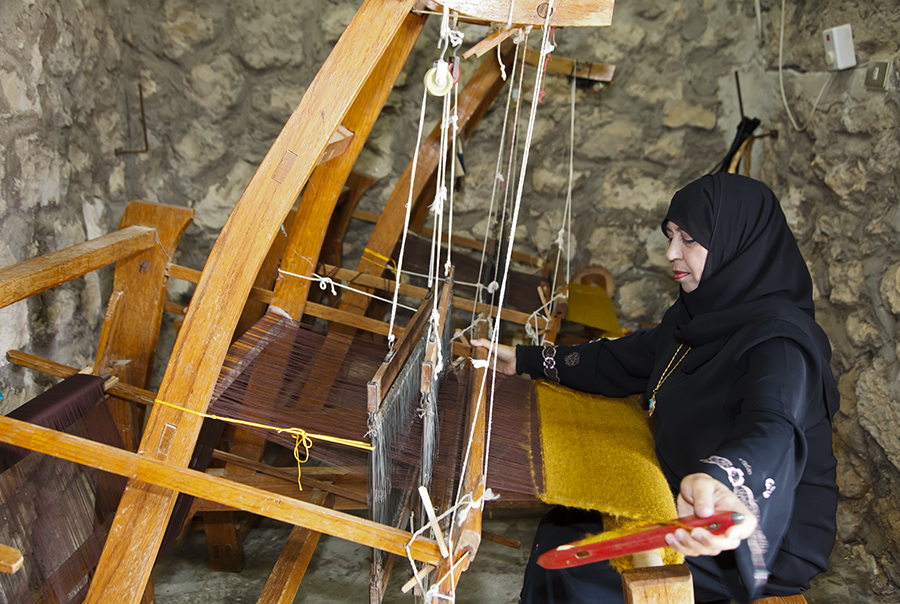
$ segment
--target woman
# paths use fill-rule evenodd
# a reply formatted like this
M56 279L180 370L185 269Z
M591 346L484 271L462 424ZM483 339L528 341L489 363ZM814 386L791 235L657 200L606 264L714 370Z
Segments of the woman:
M688 557L697 602L745 601L766 595L793 595L808 589L810 579L824 570L834 541L837 494L830 422L838 406L838 392L829 366L831 351L826 335L815 321L811 277L774 194L764 184L738 175L718 174L702 177L675 194L661 228L669 241L667 256L681 290L678 300L668 309L658 327L613 341L602 340L575 346L499 347L498 370L555 380L574 389L616 397L643 392L653 417L657 456L676 497L679 516L694 514L703 517L722 511L742 511L749 519L717 537L702 529L679 530L667 538L669 546ZM619 579L597 564L564 571L547 571L533 563L540 553L599 530L595 515L558 507L541 522L522 593L522 603L623 601ZM487 339L472 343L489 347Z

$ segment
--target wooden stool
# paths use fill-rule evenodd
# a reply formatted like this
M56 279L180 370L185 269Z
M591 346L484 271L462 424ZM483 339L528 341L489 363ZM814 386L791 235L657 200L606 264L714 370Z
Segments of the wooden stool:
M689 569L685 564L679 565L657 566L626 570L622 574L624 600L625 604L693 604L694 598L692 579ZM753 600L750 604L807 604L804 595L794 595L792 596L773 596L761 599Z

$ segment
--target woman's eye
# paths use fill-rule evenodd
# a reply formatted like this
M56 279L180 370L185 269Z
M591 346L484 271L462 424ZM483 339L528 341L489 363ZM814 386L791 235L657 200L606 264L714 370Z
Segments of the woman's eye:
M683 242L685 245L691 245L695 243L695 240L686 238L685 239L684 237Z

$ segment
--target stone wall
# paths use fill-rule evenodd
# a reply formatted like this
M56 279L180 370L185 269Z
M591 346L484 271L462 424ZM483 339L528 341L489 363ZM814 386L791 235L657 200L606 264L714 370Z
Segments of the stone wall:
M832 557L833 571L816 582L809 601L894 602L900 585L900 389L896 322L900 312L900 171L900 63L900 11L893 0L870 0L857 7L838 0L786 2L783 51L779 53L782 3L761 0L759 16L749 0L636 0L616 6L612 28L556 32L556 55L617 64L615 82L603 88L576 91L572 267L600 262L615 274L619 288L614 300L626 328L657 320L676 295L658 226L673 191L719 163L741 119L734 72L739 73L744 113L762 121L752 157L751 175L768 183L779 196L813 274L819 318L834 345L833 369L840 382L843 404L834 426L840 485L839 540ZM113 230L130 198L194 207L197 217L179 246L177 262L199 269L246 183L360 3L346 0L151 1L146 2L58 3L47 0L7 0L0 4L0 155L0 266L9 264ZM112 274L102 271L0 311L0 344L78 366L91 363ZM556 238L568 181L570 85L565 77L548 76L536 123L519 231L521 250L545 255ZM424 72L437 56L437 18L430 20L355 169L380 179L362 201L363 209L379 212L414 148ZM506 91L464 147L465 180L455 199L455 231L479 239L484 231ZM833 74L825 70L821 30L851 22L859 64L878 58L894 62L891 92L866 89L864 67ZM46 379L4 363L0 367L4 411L13 408L48 385ZM114 149L142 147L138 86L142 85L149 136L149 153L115 156ZM348 259L359 253L369 231L355 223L345 249ZM822 92L809 126L798 132L787 115L779 85L779 63L783 64L784 97L801 129ZM466 46L480 39L485 29L466 25ZM190 288L173 281L169 297L185 299ZM438 104L430 101L428 129L434 122ZM479 61L464 63L464 78Z

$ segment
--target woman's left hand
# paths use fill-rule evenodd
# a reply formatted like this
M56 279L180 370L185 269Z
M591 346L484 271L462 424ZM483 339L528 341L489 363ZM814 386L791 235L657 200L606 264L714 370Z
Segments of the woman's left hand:
M704 473L690 474L682 480L677 502L677 510L679 517L690 515L705 518L717 513L730 511L741 513L745 517L742 522L731 527L722 535L715 535L703 528L695 528L690 531L679 529L665 537L668 545L677 552L687 556L715 556L723 551L736 549L742 541L752 534L758 523L757 518L738 498L731 489L721 482Z

